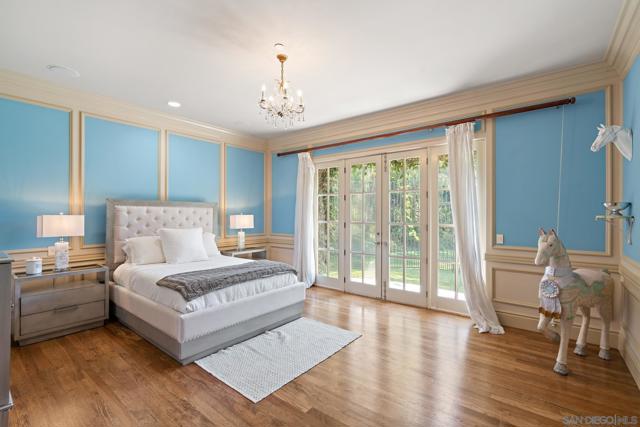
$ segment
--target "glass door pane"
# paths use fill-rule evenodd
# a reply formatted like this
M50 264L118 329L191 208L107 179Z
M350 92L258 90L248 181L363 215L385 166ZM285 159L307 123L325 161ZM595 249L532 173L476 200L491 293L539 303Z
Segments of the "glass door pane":
M342 288L341 278L340 245L341 236L340 229L341 202L340 198L342 167L338 164L323 165L319 163L317 167L316 182L316 204L317 226L316 238L317 254L317 283Z
M422 150L387 155L385 179L385 242L386 252L385 256L386 266L383 276L387 278L387 299L408 304L425 306L427 290L426 285L426 243L427 239L426 216L423 212L423 208L426 204L426 152Z
M380 169L381 159L379 155L370 157L350 160L346 162L346 180L347 184L346 199L348 214L344 224L346 237L345 265L347 266L345 282L347 291L363 295L381 297L380 274L380 198Z
M432 153L433 173L432 177L434 185L432 189L433 198L431 202L432 216L434 223L434 232L432 249L434 266L433 271L433 279L434 283L432 292L431 305L436 308L465 313L464 290L460 273L460 265L456 253L455 231L452 218L449 182L448 155L445 147L433 149Z

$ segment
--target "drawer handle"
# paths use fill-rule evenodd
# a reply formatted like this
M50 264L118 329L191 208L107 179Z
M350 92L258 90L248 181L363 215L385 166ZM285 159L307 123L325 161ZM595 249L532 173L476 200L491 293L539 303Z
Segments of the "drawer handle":
M55 314L56 313L65 312L74 310L78 308L78 305L72 305L70 306L56 308L53 310Z

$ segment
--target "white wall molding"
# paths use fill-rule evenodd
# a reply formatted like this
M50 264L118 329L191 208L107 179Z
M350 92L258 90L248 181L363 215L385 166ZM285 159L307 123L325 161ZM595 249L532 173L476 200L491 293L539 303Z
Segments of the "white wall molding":
M616 70L621 77L624 77L628 72L638 54L640 54L640 2L636 0L624 0L618 18L609 46L605 55L605 61Z
M358 137L372 136L381 133L414 127L485 112L491 109L498 110L531 103L550 100L592 91L615 83L619 78L618 73L606 62L595 63L489 85L461 92L344 120L308 129L292 132L269 140L269 149L276 152L292 148L306 147Z
M625 292L623 296L623 308L619 348L622 355L639 388L640 386L640 263L636 262L630 258L622 255L620 265L621 275L621 279Z
M239 146L266 151L266 140L209 124L133 105L108 97L60 86L52 83L6 70L0 69L0 94L28 102L51 104L55 106L64 106L72 110L83 111L98 115L128 122L147 127L167 129L178 133L183 132L196 138L200 137Z
M623 278L623 284L626 289L640 302L640 263L635 262L630 257L622 256L620 264L620 271Z

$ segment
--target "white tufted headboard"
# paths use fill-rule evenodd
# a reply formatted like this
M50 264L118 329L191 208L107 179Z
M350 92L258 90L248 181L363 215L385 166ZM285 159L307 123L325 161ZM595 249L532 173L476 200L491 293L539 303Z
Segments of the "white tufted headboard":
M159 228L192 228L201 227L205 231L212 232L219 236L218 208L216 203L184 202L149 200L123 200L107 199L106 244L106 262L111 271L126 260L122 247L127 238L141 236L158 235Z

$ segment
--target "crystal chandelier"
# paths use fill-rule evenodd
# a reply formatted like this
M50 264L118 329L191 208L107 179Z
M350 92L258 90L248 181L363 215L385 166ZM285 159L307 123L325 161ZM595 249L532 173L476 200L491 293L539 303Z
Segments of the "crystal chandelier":
M284 64L288 57L284 50L284 46L281 42L274 45L276 52L276 56L280 63L281 67L280 79L276 79L272 94L266 96L266 85L262 85L261 98L258 104L264 114L265 120L271 123L277 128L281 123L284 128L292 127L296 121L304 121L304 105L302 91L297 90L297 98L293 95L289 82L284 79Z

